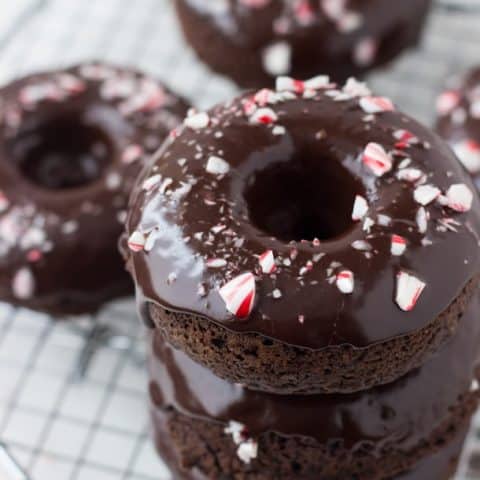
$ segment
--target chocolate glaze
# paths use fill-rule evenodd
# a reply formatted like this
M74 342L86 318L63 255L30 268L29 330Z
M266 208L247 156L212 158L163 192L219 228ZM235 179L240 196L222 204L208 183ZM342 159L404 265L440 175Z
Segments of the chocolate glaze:
M422 367L391 384L355 394L298 396L276 395L251 391L237 384L231 384L217 377L209 370L193 361L180 350L175 349L166 342L158 330L151 335L152 354L150 358L151 383L150 389L153 406L162 407L171 406L186 415L228 424L232 420L245 425L249 434L254 438L271 431L286 436L296 435L313 438L322 443L339 440L345 448L357 448L364 442L371 442L371 446L380 454L382 449L394 445L396 449L408 451L430 436L434 429L449 418L450 408L458 404L469 390L479 358L479 347L480 323L478 319L479 296L475 295L465 314L457 335L437 354Z
M238 54L250 58L253 72L242 72L233 79L246 87L252 88L267 84L277 75L287 74L302 78L307 78L321 71L332 75L336 80L341 81L352 75L358 75L390 60L406 48L416 43L427 13L431 4L431 0L405 0L393 3L388 0L348 0L344 2L301 0L296 2L288 0L268 0L263 2L249 3L242 0L177 0L177 5L184 19L184 29L196 28L196 23L188 23L188 15L197 16L197 23L207 25L212 33L212 40L223 45L231 45ZM190 35L186 32L188 37L195 38L194 34ZM234 72L222 71L227 74Z
M365 346L414 331L429 324L447 307L479 269L478 233L480 229L480 206L476 195L470 212L458 214L434 201L425 208L430 217L425 234L416 221L420 205L413 200L414 184L395 179L406 157L411 158L410 167L421 168L429 182L445 192L452 184L464 183L473 191L473 186L447 145L434 134L407 116L397 111L367 114L352 94L366 93L362 85L351 82L342 92L331 87L313 93L313 98L303 98L290 92L277 92L285 101L265 105L279 118L271 124L255 124L252 115L244 111L252 108L251 93L209 111L209 126L202 128L182 127L176 139L167 141L145 169L133 194L127 224L127 235L137 230L149 236L149 251L130 252L129 267L137 287L137 298L147 323L145 302L153 302L173 310L194 313L236 331L252 331L292 344L316 349L342 343ZM228 312L218 290L229 280L245 271L256 272L256 304L248 319L240 320ZM394 302L398 269L410 271L427 284L414 310L403 312ZM394 156L393 170L378 179L361 161L362 152L369 142L377 142ZM352 199L357 192L364 195L370 206L368 215L375 223L368 233L363 222L350 221ZM335 275L342 267L351 270L356 278L352 295L342 294L335 285ZM261 274L257 257L269 248L275 253L278 270L272 275ZM229 172L222 175L205 172L208 160L213 154L228 162ZM404 236L409 244L404 256L391 256L390 241L393 233ZM312 221L305 221L310 241L298 241L297 215L304 215L308 200ZM408 129L419 140L398 151L394 149L401 129ZM142 188L143 181L159 174L159 184L147 192ZM220 259L226 265L209 269L207 259ZM357 241L368 242L369 252L356 250ZM453 229L444 227L445 218L456 221ZM314 234L324 237L320 243L311 240ZM268 181L278 173L282 181ZM327 238L332 228L336 236Z
M436 127L437 131L450 144L461 161L472 176L478 189L480 189L480 66L468 72L464 77L452 78L449 82L448 89L438 98L438 119Z
M187 109L186 105L156 81L136 71L100 64L86 64L59 71L34 74L14 82L0 89L0 190L1 194L0 231L0 299L59 315L93 311L106 301L131 292L132 287L116 247L125 220L128 197L146 154L153 152L171 129L177 125Z

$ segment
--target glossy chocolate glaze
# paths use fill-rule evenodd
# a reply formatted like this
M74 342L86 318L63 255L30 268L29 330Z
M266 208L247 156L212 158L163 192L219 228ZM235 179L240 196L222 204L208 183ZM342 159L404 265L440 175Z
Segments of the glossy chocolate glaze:
M271 431L286 436L296 435L313 438L322 443L339 440L346 449L358 447L366 441L380 454L382 449L390 446L407 451L429 437L437 426L448 419L451 414L450 408L462 401L462 396L469 391L479 357L480 324L478 317L480 302L477 294L469 306L456 336L437 354L422 367L391 384L355 394L295 396L269 394L251 391L237 384L232 384L217 377L209 370L193 361L180 350L175 349L166 342L159 331L155 331L151 336L152 353L150 359L151 382L150 387L152 402L155 407L172 406L185 415L228 424L232 420L245 426L250 436L254 438Z
M245 55L258 57L258 68L265 76L272 79L277 75L287 74L302 78L312 76L320 71L331 74L339 81L346 79L349 75L357 75L389 60L405 48L415 44L431 2L430 0L405 0L393 3L389 0L348 0L344 2L325 0L321 1L307 0L269 0L257 2L248 2L241 0L176 0L181 7L200 17L202 23L208 23L219 36L218 40L242 49ZM248 81L246 86L258 87L258 80L255 85Z
M127 235L137 230L148 237L148 249L130 253L129 268L135 280L141 312L148 301L177 311L194 313L236 331L253 331L291 344L314 348L345 343L363 347L428 326L452 301L479 269L478 233L480 229L480 205L476 195L471 210L460 215L434 201L424 208L430 218L425 233L417 220L419 205L413 198L414 184L396 179L397 172L410 161L409 168L421 169L427 181L445 192L452 184L461 183L475 189L447 145L430 131L399 111L367 114L352 94L366 93L362 85L350 82L343 92L330 87L307 93L308 99L290 92L269 93L285 99L267 106L278 119L270 124L256 124L250 93L209 111L209 125L202 129L184 125L175 140L169 140L147 165L133 194L127 224ZM218 290L227 282L247 270L256 273L256 303L248 319L238 319L228 312ZM412 272L427 284L413 311L404 312L395 304L396 276L400 269ZM393 154L393 170L379 179L360 160L368 142L377 142ZM350 217L355 192L364 195L370 206L368 217L375 224L370 228L363 222L353 222ZM342 269L350 269L356 278L352 295L345 295L335 285L335 275ZM273 275L262 274L257 257L270 248L274 252L278 268ZM403 235L409 244L403 256L393 256L390 250L391 234ZM211 155L223 158L230 168L226 175L205 171ZM405 128L419 140L406 146L399 145L396 137ZM302 215L310 208L305 230L297 226L298 215ZM308 232L309 241L298 241L298 232ZM145 179L157 184L147 191L142 186ZM282 181L268 181L278 173ZM196 123L198 116L187 120L187 124Z
M0 230L0 299L59 315L94 311L105 301L132 292L132 286L116 247L126 216L128 197L146 155L154 151L185 114L187 106L155 80L132 70L100 64L86 64L60 71L35 74L13 82L0 90L0 188L1 195Z
M480 189L480 66L468 72L464 77L452 78L449 82L448 88L438 99L437 111L438 117L436 128L439 134L450 144L461 161L472 176L478 189Z

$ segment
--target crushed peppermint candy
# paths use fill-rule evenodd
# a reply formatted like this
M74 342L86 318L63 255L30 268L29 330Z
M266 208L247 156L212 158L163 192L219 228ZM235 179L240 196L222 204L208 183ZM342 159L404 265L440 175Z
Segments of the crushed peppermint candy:
M407 247L407 243L406 239L402 236L395 234L394 233L391 237L391 254L395 256L399 256L403 255Z
M208 114L204 112L200 112L198 113L194 113L186 117L183 123L188 127L194 130L199 130L205 128L209 125L210 119Z
M349 270L341 270L336 276L336 283L337 287L342 293L347 294L351 294L354 289L354 273Z
M225 259L215 258L210 258L212 259L207 259L206 264L207 267L210 268L214 269L221 268L225 267L227 265L227 261Z
M227 310L238 318L243 319L249 316L254 306L256 291L255 276L250 272L246 272L234 278L219 289L219 293L226 305Z
M453 145L453 149L461 163L466 168L469 173L474 174L480 172L480 144L476 141L467 139L456 143Z
M281 290L277 289L274 289L272 293L272 295L274 299L278 299L282 298L282 294Z
M423 206L418 209L418 210L416 214L416 220L418 231L423 234L427 231L429 215L425 208Z
M426 284L415 276L403 270L400 270L397 275L397 282L395 299L397 304L402 310L407 312L413 310L426 286Z
M458 212L466 212L470 210L472 205L473 199L473 194L471 190L464 184L456 184L451 186L450 186L446 193L447 203L448 207Z
M364 197L360 195L356 195L351 216L353 221L359 221L363 219L367 213L369 208L367 201Z
M260 108L253 113L250 118L250 122L254 124L261 124L268 125L275 122L279 119L276 114L272 109L268 108Z
M362 158L363 163L378 177L380 177L391 170L393 162L391 157L380 144L371 142L366 147L363 153Z
M258 454L258 444L256 440L252 439L248 439L239 445L237 451L237 455L242 462L249 464L253 459L257 458Z
M128 248L134 252L138 252L143 250L145 245L146 239L144 234L139 231L134 231L130 236L128 240Z
M367 113L373 113L390 112L395 110L393 102L389 99L385 97L366 96L361 98L359 102L361 108Z
M259 258L259 262L262 272L266 274L270 274L274 272L276 269L275 258L272 250L268 250L261 254Z
M28 299L32 297L35 289L35 280L33 274L29 268L23 267L16 272L13 278L12 283L12 291L14 296L19 299Z
M421 205L425 206L429 204L439 197L441 193L440 189L433 185L427 184L416 187L414 191L414 200Z
M206 169L207 172L216 175L224 175L228 173L230 169L229 164L223 159L217 156L210 156L207 162Z
M405 181L411 183L415 183L419 181L423 178L424 178L424 173L419 169L411 167L412 168L404 168L398 171L397 171L396 175L397 179L401 181Z

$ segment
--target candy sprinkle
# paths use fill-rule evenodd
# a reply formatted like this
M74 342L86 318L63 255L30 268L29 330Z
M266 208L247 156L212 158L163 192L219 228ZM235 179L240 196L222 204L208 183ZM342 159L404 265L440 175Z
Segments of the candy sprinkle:
M458 212L466 212L470 210L472 205L473 199L473 195L470 189L464 184L456 184L451 186L448 190L446 194L448 207Z
M397 275L396 298L396 303L402 310L407 312L413 310L419 299L426 285L426 284L415 276L405 271L401 270Z
M371 142L367 145L363 153L362 158L363 163L379 178L392 169L392 160L390 156L380 144Z
M389 99L385 97L366 96L361 98L359 102L360 107L367 113L378 113L394 111L395 109L393 102Z
M337 287L342 293L347 294L351 294L354 289L354 274L349 270L341 270L336 276L336 283Z
M405 251L407 246L407 242L405 238L399 235L395 234L394 233L391 237L391 254L395 256L402 256Z
M238 318L243 319L249 316L253 308L256 293L255 276L250 272L246 272L236 277L220 288L219 293L226 305L227 310Z
M138 231L134 231L130 236L128 240L128 248L134 252L138 252L144 249L145 244L146 240L144 234Z
M276 269L276 267L274 255L272 250L266 250L259 258L259 263L261 267L263 273L268 274L269 274L273 273Z
M215 156L210 156L207 163L206 168L206 172L216 175L223 175L227 173L230 169L229 164L223 159L219 157Z
M368 211L368 205L367 200L363 197L359 195L356 195L354 202L352 213L352 220L356 221L360 221L364 218Z

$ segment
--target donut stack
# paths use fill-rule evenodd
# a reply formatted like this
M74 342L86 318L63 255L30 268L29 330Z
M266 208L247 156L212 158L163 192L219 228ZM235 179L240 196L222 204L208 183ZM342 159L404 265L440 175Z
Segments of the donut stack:
M478 404L479 394L475 373L479 358L478 297L480 206L472 183L449 148L437 136L397 110L389 99L374 96L365 85L351 79L342 87L322 76L304 82L281 76L275 88L248 93L206 112L192 112L145 167L132 196L125 238L128 268L134 278L141 315L151 328L150 391L157 448L180 479L447 480L454 471L471 416Z

